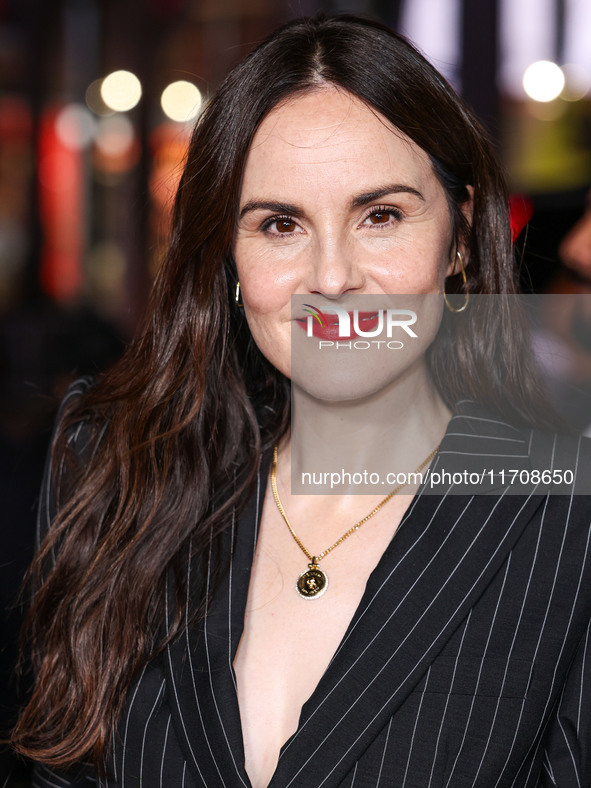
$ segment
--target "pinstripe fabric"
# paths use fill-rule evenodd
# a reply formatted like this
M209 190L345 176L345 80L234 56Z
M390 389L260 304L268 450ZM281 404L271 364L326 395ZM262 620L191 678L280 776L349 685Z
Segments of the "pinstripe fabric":
M591 656L590 497L565 494L510 495L504 488L491 495L417 495L367 585L365 594L333 659L302 712L297 732L284 744L270 788L306 787L421 788L591 786ZM142 672L130 690L115 738L109 786L208 786L248 786L232 660L239 643L268 465L262 469L253 498L225 535L227 551L233 551L231 569L212 602L204 622L184 634ZM501 462L539 468L570 467L589 474L591 453L588 442L516 430L468 401L460 404L449 426L433 468L479 455L489 463ZM92 776L57 777L39 768L36 787L89 785ZM41 530L50 511L42 506ZM43 501L52 499L46 486Z

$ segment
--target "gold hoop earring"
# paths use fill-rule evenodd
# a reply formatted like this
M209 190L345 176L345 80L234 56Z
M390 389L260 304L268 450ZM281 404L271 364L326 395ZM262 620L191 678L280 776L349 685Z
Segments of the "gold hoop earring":
M240 301L240 284L238 280L236 284L235 295L235 301L238 306L238 307L242 307L243 305Z
M465 301L460 308L456 308L451 305L448 299L445 290L445 286L443 292L445 303L449 311L455 313L459 313L464 311L468 305L469 301L469 293L467 285L467 278L461 253L458 250L456 253L459 260L461 274L462 274Z

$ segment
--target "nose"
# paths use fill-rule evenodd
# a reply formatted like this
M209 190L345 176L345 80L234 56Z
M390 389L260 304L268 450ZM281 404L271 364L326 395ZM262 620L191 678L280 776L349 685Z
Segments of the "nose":
M362 292L365 284L365 279L363 261L359 259L359 251L355 249L355 245L346 238L326 237L317 237L309 252L310 258L306 285L307 291L334 299L348 293Z

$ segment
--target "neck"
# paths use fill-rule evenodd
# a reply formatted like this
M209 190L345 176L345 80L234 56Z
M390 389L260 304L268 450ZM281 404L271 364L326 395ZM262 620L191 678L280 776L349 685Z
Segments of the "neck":
M451 414L435 390L423 364L419 369L370 396L346 401L328 401L315 398L297 385L292 385L292 425L289 438L280 448L283 482L292 493L307 494L331 493L344 494L387 494L416 469L440 442Z

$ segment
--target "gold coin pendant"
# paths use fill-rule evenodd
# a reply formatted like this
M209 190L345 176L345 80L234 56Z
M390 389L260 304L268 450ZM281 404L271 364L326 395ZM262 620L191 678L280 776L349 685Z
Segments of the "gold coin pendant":
M326 574L315 564L309 564L309 568L299 576L296 587L299 595L303 598L308 599L317 599L325 593L328 587L328 579Z

